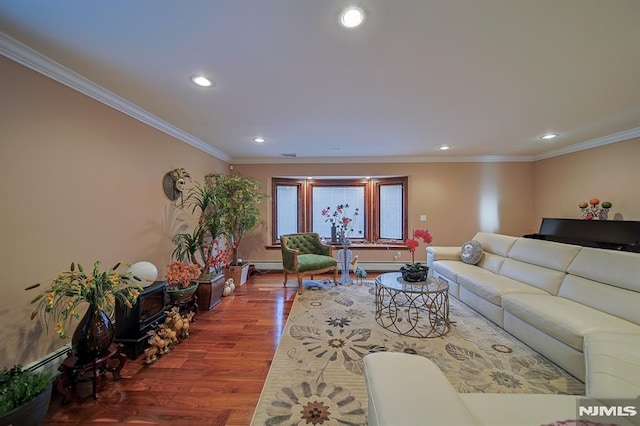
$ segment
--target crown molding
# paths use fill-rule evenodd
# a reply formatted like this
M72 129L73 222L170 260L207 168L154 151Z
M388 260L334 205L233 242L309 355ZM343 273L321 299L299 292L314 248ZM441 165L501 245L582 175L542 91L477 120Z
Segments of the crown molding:
M554 157L593 148L606 145L631 139L640 137L640 127L635 128L609 135L572 145L562 148L546 152L540 155L534 156L533 161L537 161Z
M285 158L275 157L271 158L257 157L252 157L234 158L231 164L311 164L348 163L352 164L371 163L444 163L455 163L470 162L479 163L502 162L529 162L533 161L533 156L492 156L430 157L426 156L420 157L360 157L307 157Z
M160 131L223 161L230 162L231 158L227 155L208 144L161 119L132 103L100 86L14 39L0 31L0 53L6 57L87 96L92 98L131 117Z

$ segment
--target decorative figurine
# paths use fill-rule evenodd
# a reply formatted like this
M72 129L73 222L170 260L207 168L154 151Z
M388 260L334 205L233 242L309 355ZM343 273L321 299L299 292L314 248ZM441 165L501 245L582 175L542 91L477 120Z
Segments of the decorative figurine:
M153 339L149 339L149 344L153 345L143 351L145 359L144 362L145 365L149 365L153 363L157 360L157 356L158 348L154 346L152 340Z
M609 209L612 207L612 203L608 201L602 202L601 206L599 198L592 198L588 203L584 201L580 202L578 206L582 211L582 218L585 220L607 220L608 216Z
M225 286L223 292L223 296L228 296L235 290L235 286L233 278L229 278L225 283Z

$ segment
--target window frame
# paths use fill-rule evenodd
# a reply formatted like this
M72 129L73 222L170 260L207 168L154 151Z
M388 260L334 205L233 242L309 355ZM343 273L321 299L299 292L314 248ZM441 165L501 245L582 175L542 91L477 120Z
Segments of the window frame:
M356 244L372 242L376 244L403 244L408 237L408 176L397 176L395 177L359 178L336 178L326 177L319 179L312 179L277 177L272 178L272 216L271 227L272 241L275 246L281 243L277 235L277 190L279 186L296 186L298 193L298 227L297 232L312 232L313 226L313 214L311 214L313 203L313 186L359 186L364 187L364 211L360 213L364 223L364 236L360 238L356 237L350 239ZM402 185L402 239L380 239L380 188L387 185Z

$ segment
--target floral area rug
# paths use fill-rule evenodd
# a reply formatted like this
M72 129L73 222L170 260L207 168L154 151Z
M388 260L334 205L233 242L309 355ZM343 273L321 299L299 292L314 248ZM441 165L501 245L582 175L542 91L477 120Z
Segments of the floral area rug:
M296 297L253 417L252 425L367 425L367 398L363 372L363 357L369 353L384 351L403 352L427 357L437 364L458 392L584 394L584 384L454 298L450 299L451 330L445 336L432 338L402 337L379 326L375 320L375 303L374 284L370 282L334 287L332 283L316 283Z

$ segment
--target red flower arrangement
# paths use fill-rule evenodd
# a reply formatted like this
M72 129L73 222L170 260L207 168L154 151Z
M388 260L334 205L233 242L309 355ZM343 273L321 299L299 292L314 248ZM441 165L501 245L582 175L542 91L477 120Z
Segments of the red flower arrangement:
M408 267L418 268L421 266L419 262L416 265L415 258L415 252L419 245L419 238L427 245L431 243L433 239L431 235L428 230L424 229L425 230L413 230L413 238L408 238L405 242L411 253L412 257L412 264L407 264Z
M168 289L175 290L187 288L191 286L191 282L198 279L201 274L201 269L199 265L193 264L189 264L177 261L173 261L167 266L166 277L168 285Z

